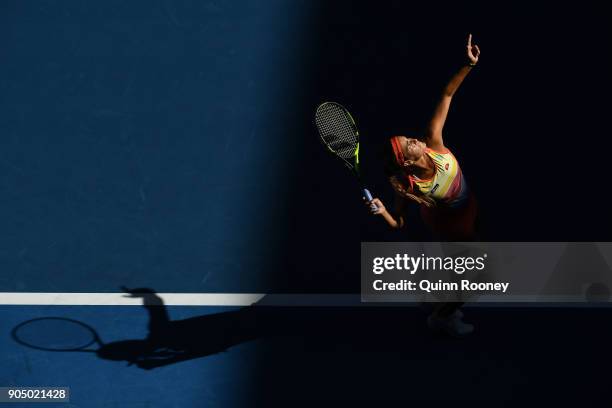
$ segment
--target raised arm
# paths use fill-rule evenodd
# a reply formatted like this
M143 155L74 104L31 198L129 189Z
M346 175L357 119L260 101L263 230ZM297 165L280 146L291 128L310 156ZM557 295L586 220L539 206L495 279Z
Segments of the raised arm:
M467 41L466 50L467 61L465 65L460 68L451 78L445 87L438 102L433 115L426 129L426 142L429 147L440 149L444 147L442 132L444 126L452 98L455 93L465 78L471 70L477 63L480 55L480 49L476 44L472 44L472 35L470 34Z

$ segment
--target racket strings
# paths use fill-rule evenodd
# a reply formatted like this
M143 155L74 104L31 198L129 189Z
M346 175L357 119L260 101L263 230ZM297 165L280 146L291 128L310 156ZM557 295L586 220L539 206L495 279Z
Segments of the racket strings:
M351 119L345 110L338 106L333 104L325 104L320 107L316 114L316 123L321 137L326 145L339 156L344 159L349 159L354 157L358 141L358 137L356 129Z

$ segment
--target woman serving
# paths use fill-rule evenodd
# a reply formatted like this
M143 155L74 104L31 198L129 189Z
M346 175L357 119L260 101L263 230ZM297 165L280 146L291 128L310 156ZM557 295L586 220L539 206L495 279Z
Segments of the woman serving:
M386 146L385 165L389 180L395 192L395 208L393 214L388 211L382 201L378 197L366 202L371 213L384 219L389 226L395 229L403 228L406 224L404 217L407 202L415 202L420 205L421 215L425 223L439 241L469 241L475 239L476 201L469 189L458 162L450 150L445 146L443 138L443 129L453 96L465 78L478 62L480 54L479 46L472 44L472 35L470 34L467 42L466 51L467 61L452 77L445 87L429 122L424 135L418 138L403 136L393 136ZM427 320L430 328L454 335L465 335L471 333L475 327L462 321L461 303L439 303Z
M453 76L445 87L424 135L418 138L403 136L393 136L386 147L385 164L389 180L396 194L395 209L392 215L378 197L366 202L372 214L382 217L394 229L403 228L406 224L404 217L404 210L407 202L415 202L420 205L422 218L437 239L448 241L465 241L474 239L475 232L476 202L469 190L458 162L452 153L445 145L443 139L443 128L453 96L467 75L478 62L480 51L478 46L472 43L472 36L470 33L467 44L467 62ZM377 205L370 208L371 203Z

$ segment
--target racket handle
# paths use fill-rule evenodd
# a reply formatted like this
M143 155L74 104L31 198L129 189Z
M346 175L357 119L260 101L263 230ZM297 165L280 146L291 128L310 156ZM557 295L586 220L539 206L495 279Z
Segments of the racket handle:
M373 200L373 197L369 190L367 188L363 188L362 192L367 201L369 202ZM372 203L369 208L373 211L377 210L379 208L375 205L377 204Z

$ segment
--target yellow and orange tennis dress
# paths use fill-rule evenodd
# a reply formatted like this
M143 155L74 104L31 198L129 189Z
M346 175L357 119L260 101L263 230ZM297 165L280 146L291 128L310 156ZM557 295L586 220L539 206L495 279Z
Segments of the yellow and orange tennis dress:
M425 152L432 160L435 165L435 172L433 177L429 179L420 179L411 175L407 176L412 191L417 190L423 195L429 197L434 200L440 205L453 208L457 208L463 206L469 198L469 191L459 164L453 154L447 149L444 153L435 151L430 148L426 148Z
M468 187L458 162L454 155L447 148L443 151L437 151L426 147L425 152L431 159L435 166L435 173L431 179L421 179L412 175L406 175L403 181L412 193L418 191L421 195L431 198L438 204L434 207L421 206L421 215L436 236L441 239L452 240L471 240L475 234L476 202ZM392 140L393 148L396 153L399 149L399 144L397 140ZM403 157L397 157L398 161L403 161Z

